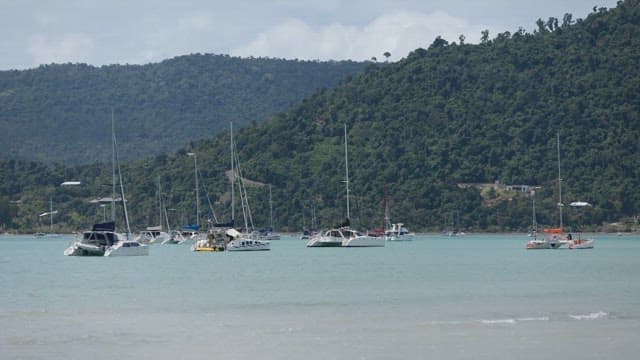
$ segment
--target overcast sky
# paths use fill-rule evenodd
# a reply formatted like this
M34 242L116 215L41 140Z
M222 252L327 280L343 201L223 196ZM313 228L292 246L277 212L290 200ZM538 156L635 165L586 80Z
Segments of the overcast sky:
M499 32L516 32L520 26L531 33L538 18L547 19L552 16L561 19L565 13L572 13L574 19L586 17L593 7L615 7L617 0L325 0L171 0L0 0L0 70L33 68L41 64L60 63L86 63L97 66L108 64L144 64L192 53L228 54L233 56L328 60L385 58L381 54L391 52L391 60L399 60L418 47L427 48L438 34L450 42L457 41L460 34L465 35L467 43L478 43L483 29L489 29L491 39Z

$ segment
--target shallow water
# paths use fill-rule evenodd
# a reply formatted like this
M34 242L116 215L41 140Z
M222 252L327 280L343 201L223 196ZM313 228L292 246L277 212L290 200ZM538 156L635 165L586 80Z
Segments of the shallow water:
M187 245L153 245L148 257L99 258L62 256L70 237L0 236L0 359L124 358L185 359L215 358L220 359L421 359L426 358L471 359L535 359L557 357L565 359L635 359L640 349L640 236L596 235L595 250L523 250L528 237L521 234L482 235L451 238L437 235L424 235L407 242L388 242L385 248L305 248L305 242L289 235L271 243L272 251L249 253L192 253Z

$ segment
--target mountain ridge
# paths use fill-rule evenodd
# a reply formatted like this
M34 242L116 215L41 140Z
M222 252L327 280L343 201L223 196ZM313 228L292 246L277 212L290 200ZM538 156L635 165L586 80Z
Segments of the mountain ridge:
M304 61L258 58L237 58L224 55L202 54L190 54L152 64L140 65L112 65L95 67L84 64L51 64L28 70L0 71L0 143L0 158L34 160L75 165L109 160L110 117L113 111L120 136L123 160L139 159L177 150L190 142L210 137L224 129L229 121L234 121L240 127L265 120L270 116L291 106L318 89L334 86L347 78L360 72L364 64L350 61L330 62Z

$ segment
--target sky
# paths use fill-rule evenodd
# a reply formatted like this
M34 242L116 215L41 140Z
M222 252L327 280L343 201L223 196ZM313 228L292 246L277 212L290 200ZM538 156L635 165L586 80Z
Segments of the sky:
M520 27L531 33L538 18L545 20L552 16L562 20L565 13L571 13L574 19L586 17L595 6L611 8L616 6L617 0L318 0L36 0L0 0L0 70L25 69L53 63L84 63L96 66L115 64L146 64L193 53L225 54L233 56L310 60L357 60L384 59L384 52L390 52L389 61L399 60L418 47L427 48L438 35L450 42L458 42L459 36L464 34L466 43L479 43L482 30L489 30L490 38L505 31L516 32Z

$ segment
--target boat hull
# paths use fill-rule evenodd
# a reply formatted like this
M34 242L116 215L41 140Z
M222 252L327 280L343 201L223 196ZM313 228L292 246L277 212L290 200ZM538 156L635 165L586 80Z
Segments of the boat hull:
M227 251L270 251L270 242L266 241L249 239L235 239L237 240L230 241L227 245Z
M64 256L104 256L105 252L105 247L88 244L84 244L79 242L75 242L68 247L68 248L64 250Z
M593 249L594 247L594 242L596 242L592 239L579 239L577 240L573 240L569 242L568 247L570 249Z
M335 238L319 237L314 237L309 240L306 246L309 247L342 247L342 239Z
M386 240L391 241L412 241L414 236L414 234L399 234L401 235L395 234L387 234L386 236Z
M527 241L526 248L527 250L544 249L557 249L562 247L565 243L559 241L537 240L532 240L528 242Z
M343 240L342 247L384 247L386 242L384 237L359 236L361 237L356 237Z
M204 239L196 241L192 246L190 250L200 252L220 252L225 250L225 243L221 241L215 241L212 239Z
M149 252L149 246L145 244L141 244L137 242L133 241L126 241L128 242L118 243L110 247L105 251L104 256L108 257L119 256L148 256Z

